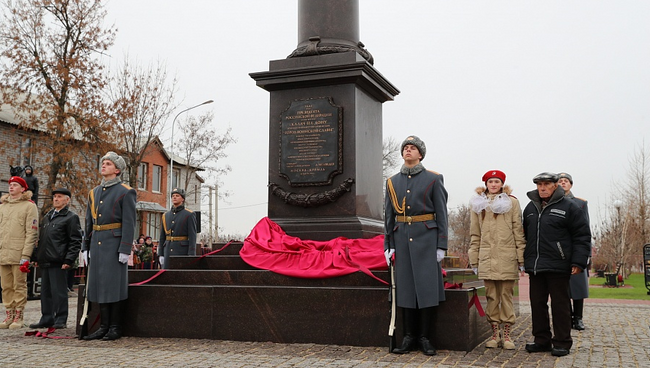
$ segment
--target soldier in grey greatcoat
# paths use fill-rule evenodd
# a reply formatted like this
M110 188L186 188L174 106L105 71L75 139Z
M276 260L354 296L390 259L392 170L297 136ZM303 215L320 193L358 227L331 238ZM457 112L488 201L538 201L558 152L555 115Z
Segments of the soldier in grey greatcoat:
M396 305L402 309L404 325L404 339L400 347L394 349L392 353L403 354L415 349L418 342L422 352L427 355L436 355L436 350L429 342L429 328L435 306L445 299L441 262L447 248L448 223L447 218L447 195L442 175L432 171L427 171L421 163L426 153L426 147L423 141L415 136L410 136L401 144L401 152L404 162L400 172L387 180L386 187L385 220L385 255L389 264L394 253L395 262ZM416 341L416 332L419 337Z
M85 228L86 237L82 248L84 260L90 262L88 269L87 294L89 301L99 303L101 324L99 329L94 333L84 337L84 341L97 339L110 340L120 339L122 333L121 322L122 306L128 295L127 263L134 237L136 221L136 191L127 185L122 183L120 175L126 168L126 163L122 157L113 152L108 152L102 159L101 173L103 179L100 185L91 190L86 211Z
M573 306L572 311L572 328L578 330L585 330L583 319L584 299L589 297L588 266L582 273L571 275L570 282L570 293ZM560 173L558 183L565 190L565 197L574 201L583 211L586 217L588 224L589 222L589 218L587 201L581 198L575 197L571 191L573 184L573 180L571 175L567 173Z
M172 191L171 197L173 208L165 213L162 220L163 226L159 240L159 248L158 253L161 255L159 259L162 269L168 268L169 256L188 255L196 255L196 240L197 232L196 219L192 210L185 208L185 200L186 194L184 189L175 188Z

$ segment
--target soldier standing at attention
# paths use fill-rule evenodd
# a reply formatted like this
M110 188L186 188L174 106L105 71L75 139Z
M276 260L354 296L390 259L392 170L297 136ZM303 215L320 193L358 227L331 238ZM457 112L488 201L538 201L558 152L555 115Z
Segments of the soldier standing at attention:
M445 297L441 263L447 248L447 195L442 175L432 171L427 171L421 163L426 153L425 143L416 136L409 136L401 145L401 152L404 162L399 173L388 179L386 184L385 223L385 241L384 246L387 263L390 264L393 253L395 257L396 304L403 312L404 338L402 344L391 352L398 354L404 354L419 347L425 355L437 355L436 349L430 344L429 335L434 309Z
M123 302L128 298L128 268L127 263L134 238L136 221L136 191L122 182L120 177L126 166L125 160L114 152L108 152L101 160L102 183L90 191L85 221L85 232L87 236L82 247L84 261L89 265L87 287L88 301L100 303L100 326L98 330L82 339L87 340L115 340L122 336L121 320Z
M166 269L168 265L169 256L186 255L196 255L196 237L197 231L195 213L185 207L185 200L186 194L184 189L175 188L172 192L171 199L173 207L163 215L162 221L163 227L159 240L159 246L158 251L161 268Z
M589 276L588 274L589 266L586 267L584 271L578 274L572 274L570 281L570 293L573 307L572 310L572 328L578 330L585 330L583 319L584 299L589 297ZM581 198L575 197L571 191L573 184L573 180L571 175L567 173L560 173L558 176L558 184L565 190L565 197L574 201L584 212L587 222L589 223L589 217L587 200ZM587 264L589 265L590 261L590 256Z

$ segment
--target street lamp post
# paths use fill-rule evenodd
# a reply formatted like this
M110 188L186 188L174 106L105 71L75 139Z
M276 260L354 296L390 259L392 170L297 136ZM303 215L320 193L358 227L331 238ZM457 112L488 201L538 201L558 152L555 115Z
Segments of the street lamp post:
M173 172L174 150L174 128L176 119L183 113L198 107L208 104L213 103L213 100L208 100L202 103L183 110L178 113L174 118L172 124L171 136L170 159L170 170L169 174L168 193L168 201L171 195L173 179ZM170 200L170 208L173 206Z

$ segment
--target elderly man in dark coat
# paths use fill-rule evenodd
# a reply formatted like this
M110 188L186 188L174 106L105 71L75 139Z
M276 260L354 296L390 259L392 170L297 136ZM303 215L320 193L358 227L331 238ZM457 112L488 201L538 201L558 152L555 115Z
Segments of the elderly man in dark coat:
M391 264L391 258L394 253L395 263L396 303L403 311L404 337L402 345L392 350L393 353L402 354L414 349L418 342L422 352L427 355L436 355L436 350L429 341L429 331L434 307L445 299L441 262L447 248L447 195L442 175L432 171L427 171L421 163L426 153L426 147L423 141L415 136L410 136L401 144L401 152L404 162L400 172L387 180L386 187L385 222L385 241L384 246L387 263Z
M84 260L90 262L88 273L87 294L89 301L100 303L100 328L92 334L85 336L83 340L93 340L97 339L110 340L118 339L122 336L121 322L122 306L128 295L127 263L134 238L136 219L136 191L121 181L120 175L126 168L126 163L122 157L113 152L109 152L102 158L101 174L103 178L102 183L90 192L86 213L85 228L86 237L82 248Z
M162 268L168 268L169 256L192 255L196 255L196 238L197 234L196 219L193 212L185 207L185 200L186 194L184 189L174 188L171 195L172 209L164 214L162 220L163 226L159 240L160 247L158 251L160 255L159 260Z
M68 297L67 274L78 258L82 237L82 231L78 215L68 208L72 193L66 188L58 188L52 192L53 200L53 208L42 218L36 263L41 270L41 311L42 315L38 323L31 324L29 328L43 328L52 327L56 329L66 328L68 316Z
M589 266L582 273L571 275L570 282L570 294L573 305L572 312L572 327L577 330L584 330L585 326L583 321L584 299L589 297L589 276L588 274ZM565 197L574 201L583 211L587 221L589 223L589 217L587 200L581 198L575 197L571 191L573 184L573 180L571 175L567 173L560 173L558 183L563 189L565 193Z
M586 268L590 250L591 235L588 222L583 212L576 203L565 197L563 189L557 184L558 174L543 172L534 177L533 182L537 185L537 189L526 193L530 200L523 213L523 222L526 244L524 255L525 270L529 275L529 289L534 343L528 343L525 348L529 353L551 351L552 356L564 356L569 354L572 346L571 327L571 312L569 282L571 275L579 274ZM551 331L548 304L550 296L553 324L553 335Z

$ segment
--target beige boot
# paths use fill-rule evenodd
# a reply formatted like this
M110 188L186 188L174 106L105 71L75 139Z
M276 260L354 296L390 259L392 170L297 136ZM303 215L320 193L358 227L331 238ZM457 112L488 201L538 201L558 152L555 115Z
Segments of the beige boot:
M11 309L12 310L8 309L6 311L6 316L5 320L1 323L0 324L0 329L7 329L11 323L13 323L15 312L15 310Z
M492 331L492 335L488 341L486 343L486 348L496 348L499 346L500 340L500 333L499 324L497 323L492 323L491 325Z
M18 329L23 327L24 326L23 319L23 311L21 310L15 310L15 312L13 321L14 322L9 325L9 329Z
M515 349L515 345L512 341L510 335L511 329L511 325L506 323L503 328L503 348L508 350L512 350Z

